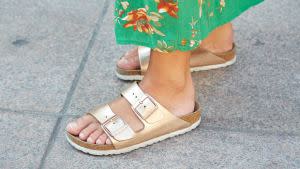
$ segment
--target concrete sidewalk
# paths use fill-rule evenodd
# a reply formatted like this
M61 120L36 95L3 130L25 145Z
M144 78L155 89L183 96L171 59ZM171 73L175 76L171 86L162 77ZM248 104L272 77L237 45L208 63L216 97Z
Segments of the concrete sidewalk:
M113 24L113 1L107 0L29 0L25 1L11 0L0 0L0 165L0 169L29 168L64 168L179 168L205 168L256 169L260 168L283 169L300 168L300 18L300 1L278 0L267 1L253 8L234 21L236 32L236 42L238 46L238 60L236 64L227 68L193 74L199 99L203 106L203 121L199 128L187 134L123 155L100 157L87 155L75 150L66 142L64 129L67 122L79 116L95 105L107 102L118 96L120 91L131 83L120 81L114 74L115 61L131 46L117 46L114 39Z

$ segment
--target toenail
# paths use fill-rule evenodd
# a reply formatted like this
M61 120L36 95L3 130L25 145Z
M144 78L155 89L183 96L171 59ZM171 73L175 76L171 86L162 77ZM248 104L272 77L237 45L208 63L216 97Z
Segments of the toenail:
M80 133L79 136L80 138L84 138L85 135L82 133Z
M93 140L90 136L87 140L87 142L92 143L93 141Z
M123 58L121 61L123 63L127 64L128 63L128 59Z
M68 124L67 128L70 129L75 129L77 125L76 124L75 122L72 122Z
M99 138L96 142L96 144L102 144L102 142Z

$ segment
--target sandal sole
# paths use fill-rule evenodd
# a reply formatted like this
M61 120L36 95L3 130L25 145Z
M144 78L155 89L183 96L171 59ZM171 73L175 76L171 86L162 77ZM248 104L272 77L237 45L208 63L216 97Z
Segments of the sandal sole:
M236 58L238 57L234 56L234 58L222 64L218 64L206 66L202 66L194 67L190 68L190 71L193 72L204 71L211 70L215 69L222 68L229 66L235 63L236 62ZM138 74L134 75L127 75L121 74L117 71L115 71L116 76L120 79L127 81L141 80L143 79L143 75Z
M137 144L132 146L121 149L115 150L108 150L102 151L98 150L94 150L83 147L73 142L69 136L67 135L66 137L68 142L76 149L89 154L98 156L107 155L113 155L125 153L130 152L137 149L151 145L164 140L180 135L184 134L194 129L199 125L201 121L201 117L200 116L199 120L194 123L190 126L188 127L174 132L160 136L156 138L151 139L142 143Z

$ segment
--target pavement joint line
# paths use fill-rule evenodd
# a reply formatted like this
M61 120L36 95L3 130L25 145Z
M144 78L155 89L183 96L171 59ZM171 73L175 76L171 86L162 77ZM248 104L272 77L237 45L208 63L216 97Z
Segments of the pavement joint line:
M68 109L71 102L71 100L77 86L83 71L87 62L88 61L91 50L95 42L100 26L99 24L100 20L98 20L96 26L95 30L93 32L92 36L84 53L84 57L83 57L79 66L75 74L75 76L73 80L69 91L67 94L63 108L61 109L59 113L62 114L64 114L67 110ZM108 11L104 9L102 9L105 11ZM103 13L102 11L101 16Z
M11 112L21 114L31 114L35 115L39 113L42 113L42 115L51 116L56 116L52 114L58 114L55 112L48 112L36 110L15 110L8 108L1 108L0 106L0 111L3 112Z
M28 115L37 115L43 117L43 116L52 117L57 117L55 118L62 117L79 117L79 115L73 114L60 114L56 112L46 112L35 110L16 110L5 108L0 108L0 112L9 112L17 114Z
M69 91L67 94L64 105L62 109L59 113L59 114L64 115L68 109L69 106L71 102L72 97L80 79L82 73L89 58L91 50L95 43L98 33L99 32L101 28L101 24L103 21L107 12L108 7L110 3L110 1L109 0L105 0L101 13L100 13L95 27L92 36L84 53L84 55L76 72ZM40 162L40 164L38 168L40 169L44 168L45 161L53 146L57 136L62 119L60 116L57 120L55 125L50 136L47 146Z
M49 153L51 148L52 148L53 144L55 141L57 134L59 130L60 125L62 118L63 117L58 117L60 118L57 118L56 122L52 131L49 139L48 142L47 146L41 160L40 161L39 167L37 168L41 169L44 168L45 161L47 156L48 156Z

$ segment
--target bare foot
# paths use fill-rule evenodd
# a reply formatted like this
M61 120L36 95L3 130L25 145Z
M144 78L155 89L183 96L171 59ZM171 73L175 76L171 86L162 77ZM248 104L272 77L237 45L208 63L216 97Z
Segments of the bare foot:
M190 74L185 80L180 81L182 82L168 81L160 82L159 80L150 78L146 78L138 84L144 92L149 94L155 99L162 105L166 107L169 111L173 113L177 116L182 116L187 114L193 112L195 100L194 99L194 90ZM89 115L85 115L68 124L66 130L71 134L79 136L80 139L87 142L95 144L111 144L111 141L101 128L99 123L93 116ZM138 131L142 129L143 125L135 114L132 110L130 104L123 98L118 98L109 104L114 113L115 113L128 123L128 124L134 131Z

